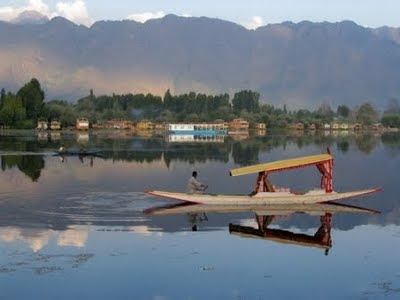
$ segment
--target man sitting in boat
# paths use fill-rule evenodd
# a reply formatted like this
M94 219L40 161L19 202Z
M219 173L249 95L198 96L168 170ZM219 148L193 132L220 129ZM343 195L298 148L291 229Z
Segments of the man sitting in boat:
M197 179L197 172L195 171L193 171L192 176L189 180L188 183L188 193L190 194L201 193L205 191L208 187L208 186L204 184Z
M66 152L66 147L65 149L64 144L62 144L59 149L58 151L61 155L62 154Z

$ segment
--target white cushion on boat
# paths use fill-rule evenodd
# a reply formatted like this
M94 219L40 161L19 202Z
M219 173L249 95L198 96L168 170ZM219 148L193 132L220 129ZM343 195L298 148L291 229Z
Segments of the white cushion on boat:
M260 192L256 194L252 197L269 197L267 196L271 197L282 196L293 195L289 192Z

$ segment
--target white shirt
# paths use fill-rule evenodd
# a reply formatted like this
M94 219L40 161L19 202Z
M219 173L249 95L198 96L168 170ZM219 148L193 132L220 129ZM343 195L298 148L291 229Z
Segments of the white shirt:
M194 177L193 176L189 179L187 187L188 193L192 194L200 192L204 190L205 187L206 186Z

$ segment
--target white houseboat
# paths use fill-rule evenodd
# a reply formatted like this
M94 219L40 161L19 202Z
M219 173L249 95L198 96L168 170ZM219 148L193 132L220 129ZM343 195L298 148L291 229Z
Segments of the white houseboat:
M88 119L84 118L79 118L78 120L77 118L76 125L76 129L79 130L89 130L89 123Z

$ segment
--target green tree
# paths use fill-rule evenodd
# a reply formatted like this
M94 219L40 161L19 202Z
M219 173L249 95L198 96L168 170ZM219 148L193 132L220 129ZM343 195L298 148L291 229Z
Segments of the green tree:
M26 115L26 113L25 109L22 104L22 102L20 98L10 93L5 96L3 106L0 112L0 123L4 123L2 124L12 127L16 127L21 126L21 122L25 119Z
M384 115L381 121L382 123L385 127L397 128L400 128L400 115L385 115L385 117Z
M260 108L259 103L259 97L260 97L259 93L252 91L248 90L245 90L235 93L234 97L232 100L233 109L236 114L240 113L242 110L246 110L249 112L258 112Z
M6 95L6 93L4 88L1 89L0 98L0 109L1 111Z
M400 107L399 100L395 98L390 98L387 103L386 108L384 112L385 115L391 115L400 114Z
M41 88L39 81L37 79L33 78L30 82L26 84L18 91L17 95L18 99L19 97L22 101L23 106L26 110L26 117L27 119L36 121L39 118L43 112L44 104L45 93Z
M345 105L339 105L337 109L337 115L340 117L347 118L350 114L350 108Z
M378 114L370 103L365 103L360 106L356 112L356 120L366 125L370 125L377 122L378 120Z

